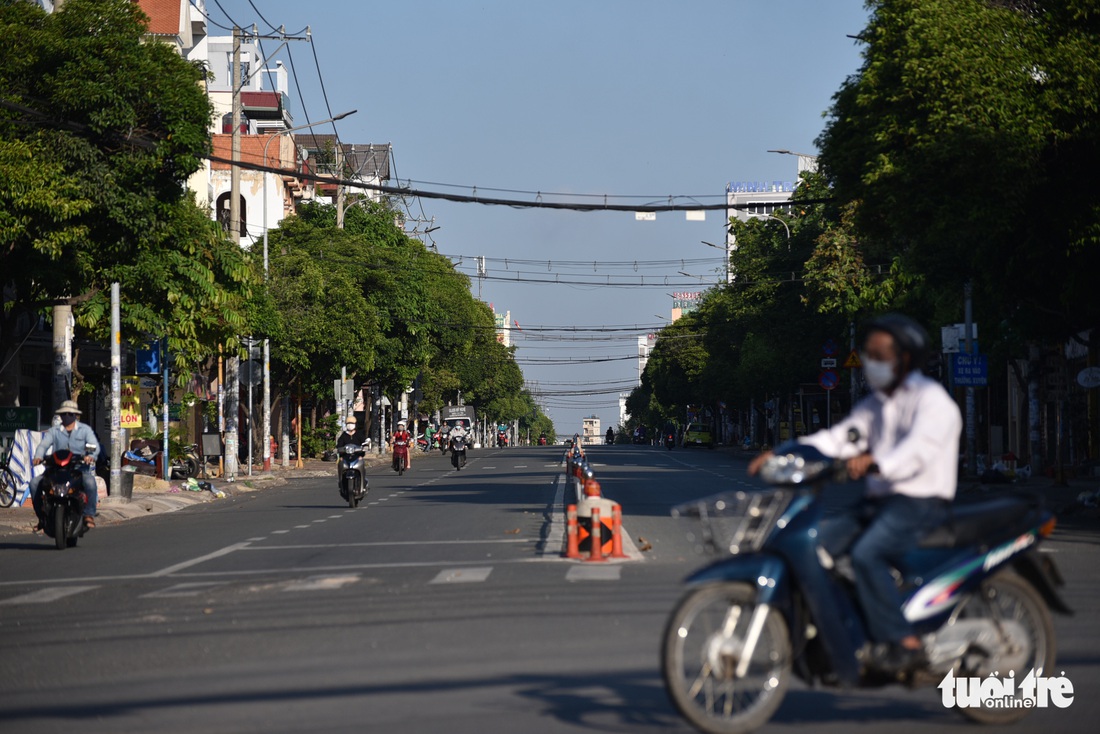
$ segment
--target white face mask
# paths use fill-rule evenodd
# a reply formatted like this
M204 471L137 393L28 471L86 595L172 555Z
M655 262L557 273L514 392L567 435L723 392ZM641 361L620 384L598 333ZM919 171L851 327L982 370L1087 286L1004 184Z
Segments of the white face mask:
M862 360L865 379L872 389L882 391L889 387L895 381L895 367L892 362L872 360L864 356Z
M351 423L347 424L346 424L345 428L348 433L354 433L356 429L356 424Z

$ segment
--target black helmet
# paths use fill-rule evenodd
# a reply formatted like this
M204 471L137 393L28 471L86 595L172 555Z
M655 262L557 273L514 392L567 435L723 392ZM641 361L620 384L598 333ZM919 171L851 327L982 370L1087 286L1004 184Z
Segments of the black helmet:
M865 333L868 334L873 331L884 331L892 336L899 351L911 354L908 371L917 371L923 369L931 354L931 343L927 331L919 324L909 317L895 313L888 313L872 319L866 326Z

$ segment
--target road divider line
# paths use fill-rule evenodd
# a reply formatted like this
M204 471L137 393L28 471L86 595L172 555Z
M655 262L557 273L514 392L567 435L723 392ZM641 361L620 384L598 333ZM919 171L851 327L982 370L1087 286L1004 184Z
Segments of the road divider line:
M167 576L177 572L214 559L225 556L248 547L250 543L246 542L237 543L205 555L173 565L152 573L150 576L155 577Z

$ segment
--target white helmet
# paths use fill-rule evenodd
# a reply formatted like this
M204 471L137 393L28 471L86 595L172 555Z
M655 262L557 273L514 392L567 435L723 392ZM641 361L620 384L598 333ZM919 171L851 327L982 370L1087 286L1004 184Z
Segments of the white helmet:
M399 428L404 427L408 424L407 423L404 419L398 421L397 425Z

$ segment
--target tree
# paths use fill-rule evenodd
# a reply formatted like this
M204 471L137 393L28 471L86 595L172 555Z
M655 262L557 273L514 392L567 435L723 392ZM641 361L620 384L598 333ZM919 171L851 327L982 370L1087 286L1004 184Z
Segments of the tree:
M244 305L254 282L247 255L223 237L183 186L209 149L210 105L200 85L205 73L163 44L142 42L146 23L136 3L125 0L71 0L51 15L29 3L4 3L0 8L0 25L5 42L0 48L0 255L3 307L0 319L0 357L6 362L32 324L55 303L73 304L77 324L91 338L106 338L109 283L122 282L124 332L126 339L140 343L152 336L166 336L181 374L242 330ZM13 382L0 376L0 402L11 402Z
M343 230L337 228L333 206L309 203L270 234L272 313L273 359L284 383L299 374L308 391L326 393L342 365L361 380L380 385L387 395L395 396L417 383L421 394L419 409L430 413L462 395L464 400L497 417L512 420L530 413L530 406L521 397L523 378L511 350L497 342L491 310L470 294L468 278L456 270L451 262L401 231L396 214L386 203L365 202L348 210ZM254 321L262 320L258 301Z
M1091 0L996 2L989 0L871 1L872 19L860 38L866 42L863 65L836 93L829 121L818 141L822 154L820 160L839 201L849 205L863 257L869 262L893 262L898 279L924 283L926 301L958 318L964 283L973 281L979 318L992 327L1037 338L1064 339L1100 322L1100 302L1092 295L1094 274L1100 269L1100 204L1091 181L1100 152L1100 62L1100 11Z

